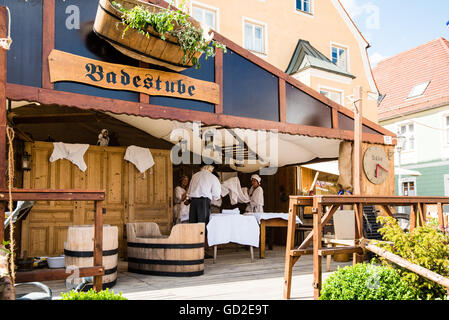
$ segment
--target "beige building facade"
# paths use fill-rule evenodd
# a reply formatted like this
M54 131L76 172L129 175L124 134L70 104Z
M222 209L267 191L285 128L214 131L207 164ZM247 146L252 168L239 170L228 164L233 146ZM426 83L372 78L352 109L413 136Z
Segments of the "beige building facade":
M368 43L352 21L339 0L186 0L185 5L190 14L198 20L207 24L219 33L247 49L283 71L288 73L310 87L338 103L352 110L354 87L363 86L364 116L377 123L377 108L378 90L373 77L367 53Z

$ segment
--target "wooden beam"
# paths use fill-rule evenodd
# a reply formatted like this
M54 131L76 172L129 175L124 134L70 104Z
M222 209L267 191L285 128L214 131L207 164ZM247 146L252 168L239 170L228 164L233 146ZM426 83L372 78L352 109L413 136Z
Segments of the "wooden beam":
M300 257L300 256L313 254L313 249L294 249L289 251L289 255L291 255L293 257Z
M339 206L337 205L332 205L331 207L322 218L321 223L321 225L325 226L339 208ZM313 237L315 228L308 234L308 235L301 245L300 245L298 249L306 249L309 245Z
M6 159L6 148L7 144L6 129L6 99L7 69L7 55L6 50L0 48L0 188L6 188L6 172L7 168ZM6 7L1 6L0 9L0 38L7 38L7 12ZM5 232L4 233L5 204L0 205L0 245L3 244Z
M359 242L363 237L363 204L357 203L355 205L354 203L355 219L355 235L354 240L357 245ZM358 254L358 252L354 252L353 255L353 262L354 266L355 264L363 262L363 255Z
M50 77L48 57L50 53L55 47L55 0L43 0L43 8L42 41L42 88L53 89L54 87L53 83L50 82Z
M155 119L166 119L184 122L193 120L200 121L206 125L218 125L230 128L238 128L258 130L276 130L280 133L285 133L351 141L354 137L354 131L284 123L275 121L256 119L176 108L107 98L86 95L61 91L45 89L8 83L6 93L8 98L12 100L19 100L34 101L43 104L53 104L76 107L85 110L90 110L148 117ZM384 139L382 135L366 133L363 133L363 142L378 144L384 144Z
M357 253L362 254L363 252L363 248L359 246L353 246L349 247L348 246L344 247L339 247L327 248L318 250L318 254L321 256L333 255L337 254L352 253Z
M108 117L105 115L99 115L91 113L92 114L81 113L75 114L77 113L69 113L71 114L35 115L14 115L12 122L17 125L17 124L48 123L63 123L84 122L82 123L89 122L95 122L101 119L105 119Z
M95 226L94 233L94 243L93 262L94 266L103 266L103 201L95 201L95 207L94 228ZM94 282L93 286L94 290L98 292L102 290L102 275L98 275L94 277Z
M7 162L6 164L7 154L6 150L7 144L6 127L7 123L6 114L6 101L7 71L7 50L0 48L0 188L6 187L6 180ZM6 7L0 7L0 38L7 38L7 28L8 24L7 17L7 12Z
M418 217L419 217L418 225L420 226L424 226L426 222L426 216L424 210L424 204L420 203L417 204L419 213Z
M68 271L64 268L59 269L44 269L31 271L21 272L17 272L16 275L15 282L18 283L38 281L45 281L64 280L75 272L75 270L71 270L70 272L65 272ZM81 267L76 271L79 271L79 277L96 276L104 275L104 267L102 266L99 267L96 266L92 267Z
M391 210L389 205L382 205L382 207L388 216L393 217L394 217L394 215L392 211Z
M361 195L362 181L362 137L363 133L362 128L362 117L363 113L362 94L362 89L359 85L358 87L354 89L354 100L355 98L354 107L355 111L354 116L354 137L353 160L353 195Z
M416 204L412 204L414 205L411 205L410 218L410 226L409 230L411 234L416 227L417 221L417 212L418 208Z
M216 52L215 59L215 83L217 83L219 87L219 103L215 105L215 113L218 114L222 114L223 112L223 50L219 48Z
M405 259L386 250L374 245L368 242L364 242L364 248L400 266L418 274L445 287L445 288L449 289L449 279L432 271L413 263L412 263Z
M290 299L291 289L292 273L292 269L295 261L290 253L294 246L294 241L296 222L296 208L297 200L290 198L289 203L289 212L287 231L286 249L284 271L284 278L283 295L284 299Z
M334 108L332 108L332 128L337 129L339 128L339 126L338 111Z
M342 196L334 195L317 195L313 198L319 199L320 203L324 205L332 205L334 204L339 205L360 203L366 205L401 205L408 206L419 203L432 204L442 203L443 204L449 204L449 197L445 197L425 196L421 197L417 196L358 196L346 195Z
M441 203L438 203L437 205L438 215L439 227L441 231L443 231L445 230L444 215L443 211L443 207Z
M74 189L59 190L45 189L12 189L12 197L14 201L28 200L31 201L41 201L50 200L59 201L69 201L82 200L86 201L105 200L105 191L103 190L93 191ZM7 201L9 197L8 190L0 189L0 201Z
M313 275L314 283L313 281L314 295L314 299L317 300L319 299L321 289L322 281L322 257L317 253L321 250L322 234L322 223L321 225L322 206L318 202L317 206L314 198L314 206L317 210L313 215L313 227L314 231L313 240Z
M287 121L286 116L287 116L286 103L286 83L284 79L280 78L279 79L279 84L278 88L279 92L279 118L280 122L284 123Z

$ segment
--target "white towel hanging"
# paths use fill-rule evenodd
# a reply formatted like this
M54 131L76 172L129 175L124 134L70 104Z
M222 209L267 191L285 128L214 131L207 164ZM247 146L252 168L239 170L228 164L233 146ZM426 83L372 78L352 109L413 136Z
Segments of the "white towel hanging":
M78 166L80 170L84 172L88 168L84 161L84 155L87 150L89 146L88 144L71 144L60 142L53 142L54 147L53 152L49 160L52 162L56 161L60 159L66 159Z
M150 151L150 149L146 148L139 147L132 145L127 148L125 154L124 159L134 164L138 170L142 173L145 173L146 170L150 168L154 165L154 160Z

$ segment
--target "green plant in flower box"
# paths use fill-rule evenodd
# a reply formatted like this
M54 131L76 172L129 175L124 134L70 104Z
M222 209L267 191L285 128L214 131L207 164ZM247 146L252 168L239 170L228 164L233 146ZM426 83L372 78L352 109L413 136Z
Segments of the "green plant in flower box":
M67 293L61 293L61 300L129 300L125 297L123 297L121 291L119 294L115 294L112 290L110 292L109 289L108 289L97 292L95 290L91 289L86 292L77 292L73 290Z
M112 3L117 9L123 13L122 22L126 26L121 37L124 37L128 29L132 28L150 38L150 33L146 30L149 25L159 34L162 40L166 40L166 35L170 35L176 37L179 45L184 53L183 64L190 62L198 69L200 66L199 60L195 55L198 51L205 55L205 59L215 56L216 49L220 48L226 53L226 46L212 39L213 33L209 34L201 28L198 29L189 22L189 16L181 10L171 10L171 6L158 12L151 12L146 10L144 6L135 6L128 10L118 3L114 1ZM184 7L184 0L180 7Z

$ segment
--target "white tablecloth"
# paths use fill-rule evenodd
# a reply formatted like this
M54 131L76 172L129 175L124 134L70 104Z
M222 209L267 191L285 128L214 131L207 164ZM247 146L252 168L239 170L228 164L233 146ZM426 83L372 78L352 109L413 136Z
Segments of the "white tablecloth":
M258 223L260 224L260 220L267 220L271 219L280 218L288 221L289 215L288 213L267 213L263 212L265 213L245 213L244 215L250 216L251 215L255 216L255 219L256 217ZM296 224L303 224L301 220L300 220L298 216L296 216Z
M231 243L229 242L245 245L249 245L255 247L259 247L259 241L260 229L256 217L252 215L230 214L211 214L209 223L207 225L207 233L208 245L211 246L222 244Z

